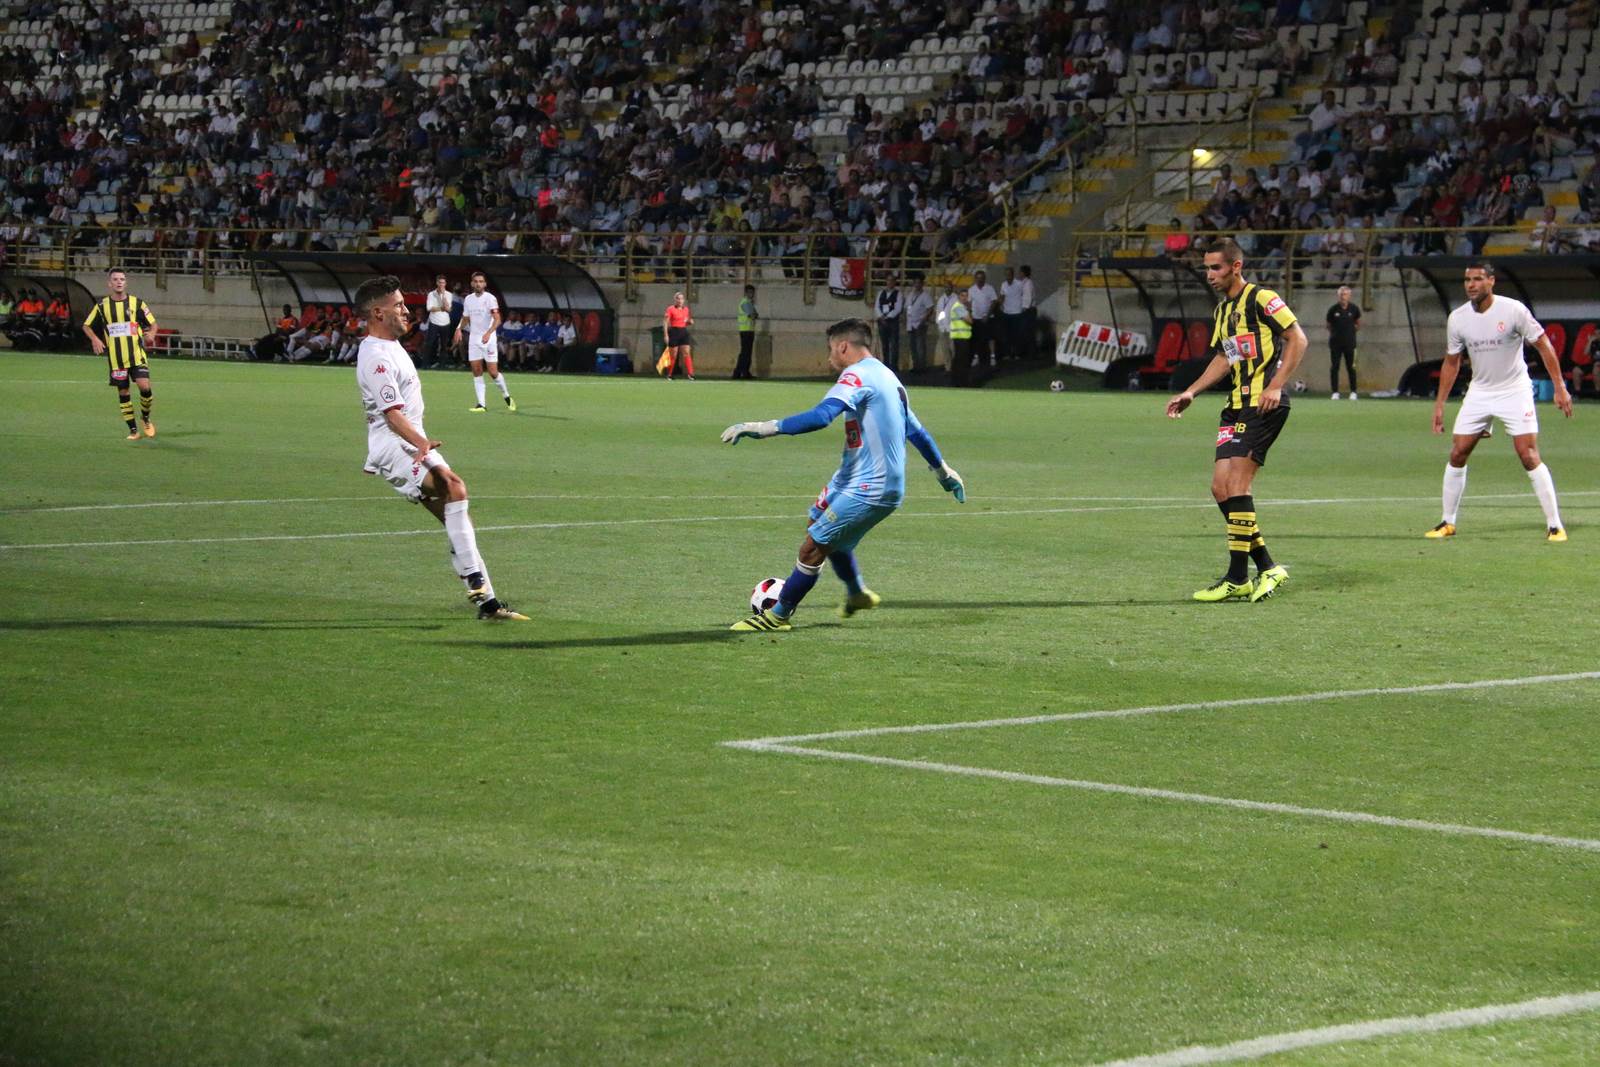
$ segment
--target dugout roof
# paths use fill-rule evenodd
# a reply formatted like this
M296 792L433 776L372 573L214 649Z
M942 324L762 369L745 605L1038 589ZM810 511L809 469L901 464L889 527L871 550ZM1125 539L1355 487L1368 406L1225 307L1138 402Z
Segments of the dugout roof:
M250 254L258 267L279 272L297 294L300 304L348 305L359 284L374 275L393 274L400 278L403 292L422 293L433 288L436 274L445 274L452 284L466 286L472 272L481 270L505 309L611 312L600 286L581 266L559 257L544 255L475 255L368 252L263 252Z
M1445 314L1466 301L1462 285L1463 272L1468 265L1486 257L1496 270L1496 293L1524 302L1539 320L1595 319L1600 313L1600 255L1527 255L1480 257L1434 255L1395 257L1395 267L1419 273L1436 295ZM1407 303L1418 297L1407 287Z

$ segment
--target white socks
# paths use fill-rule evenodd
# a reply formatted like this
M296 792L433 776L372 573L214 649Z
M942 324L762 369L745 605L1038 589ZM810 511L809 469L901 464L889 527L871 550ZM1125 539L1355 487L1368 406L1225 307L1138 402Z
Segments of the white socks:
M458 576L465 578L475 573L480 574L484 580L484 589L489 597L493 597L493 590L488 578L487 569L478 551L474 528L468 512L468 500L446 502L444 509L444 526L450 544L453 564Z
M509 390L507 382L503 374L498 374L493 379L498 386L504 397L510 398Z
M1547 527L1562 528L1555 486L1547 466L1541 462L1539 466L1527 472L1537 498L1544 513ZM1457 521L1457 513L1467 480L1467 468L1447 465L1444 473L1442 521L1454 525Z
M1535 493L1546 517L1547 528L1562 528L1562 523L1559 513L1556 492L1551 474L1542 461L1539 466L1527 472Z
M485 388L482 375L475 375L473 381L476 400L478 406L484 406L485 400Z
M1467 466L1457 467L1447 464L1443 480L1442 506L1442 521L1452 525L1456 524L1459 505L1465 489L1467 478Z

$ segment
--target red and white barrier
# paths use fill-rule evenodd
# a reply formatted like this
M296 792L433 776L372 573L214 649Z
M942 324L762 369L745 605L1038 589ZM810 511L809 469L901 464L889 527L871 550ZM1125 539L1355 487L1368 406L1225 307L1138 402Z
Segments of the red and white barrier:
M1125 356L1144 355L1150 351L1148 338L1143 334L1130 331L1117 331L1111 327L1075 320L1059 334L1056 356L1057 364L1103 373L1112 361Z

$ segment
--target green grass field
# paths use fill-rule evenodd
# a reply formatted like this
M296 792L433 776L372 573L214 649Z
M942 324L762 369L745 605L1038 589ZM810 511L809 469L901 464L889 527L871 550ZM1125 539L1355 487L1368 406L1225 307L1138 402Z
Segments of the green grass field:
M0 1064L1087 1064L1302 1030L1600 991L1600 679L1392 694L1371 690L1595 672L1600 410L1544 411L1543 450L1562 494L1571 543L1546 545L1538 506L1503 434L1478 449L1456 540L1430 543L1445 449L1416 401L1300 401L1256 489L1265 537L1294 579L1274 601L1204 606L1187 598L1224 567L1222 522L1207 493L1216 398L1174 424L1156 394L919 391L912 400L971 491L960 507L915 463L907 505L862 544L862 570L884 607L842 622L839 584L826 573L788 635L729 635L757 579L789 573L809 502L836 463L840 432L720 446L725 424L809 408L820 384L519 378L520 413L471 416L465 375L427 372L428 427L471 489L481 545L500 591L534 621L493 627L472 618L434 520L361 471L365 429L350 369L161 362L155 369L159 438L128 444L97 359L0 357L10 489L0 522ZM1600 1060L1600 1010L1287 1051L1271 1064L1577 1064ZM1176 704L1172 712L805 741L813 756L724 741ZM1194 708L1195 703L1321 693L1305 701Z

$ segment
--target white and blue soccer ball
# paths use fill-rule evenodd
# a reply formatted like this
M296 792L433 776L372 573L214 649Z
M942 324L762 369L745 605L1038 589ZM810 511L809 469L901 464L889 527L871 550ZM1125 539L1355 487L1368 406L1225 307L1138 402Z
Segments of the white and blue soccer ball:
M1307 383L1302 379L1297 379L1292 382L1291 388L1294 393L1304 393L1307 388Z
M775 577L771 577L763 580L757 584L752 593L750 601L752 610L758 613L770 610L778 603L784 584L783 580Z

